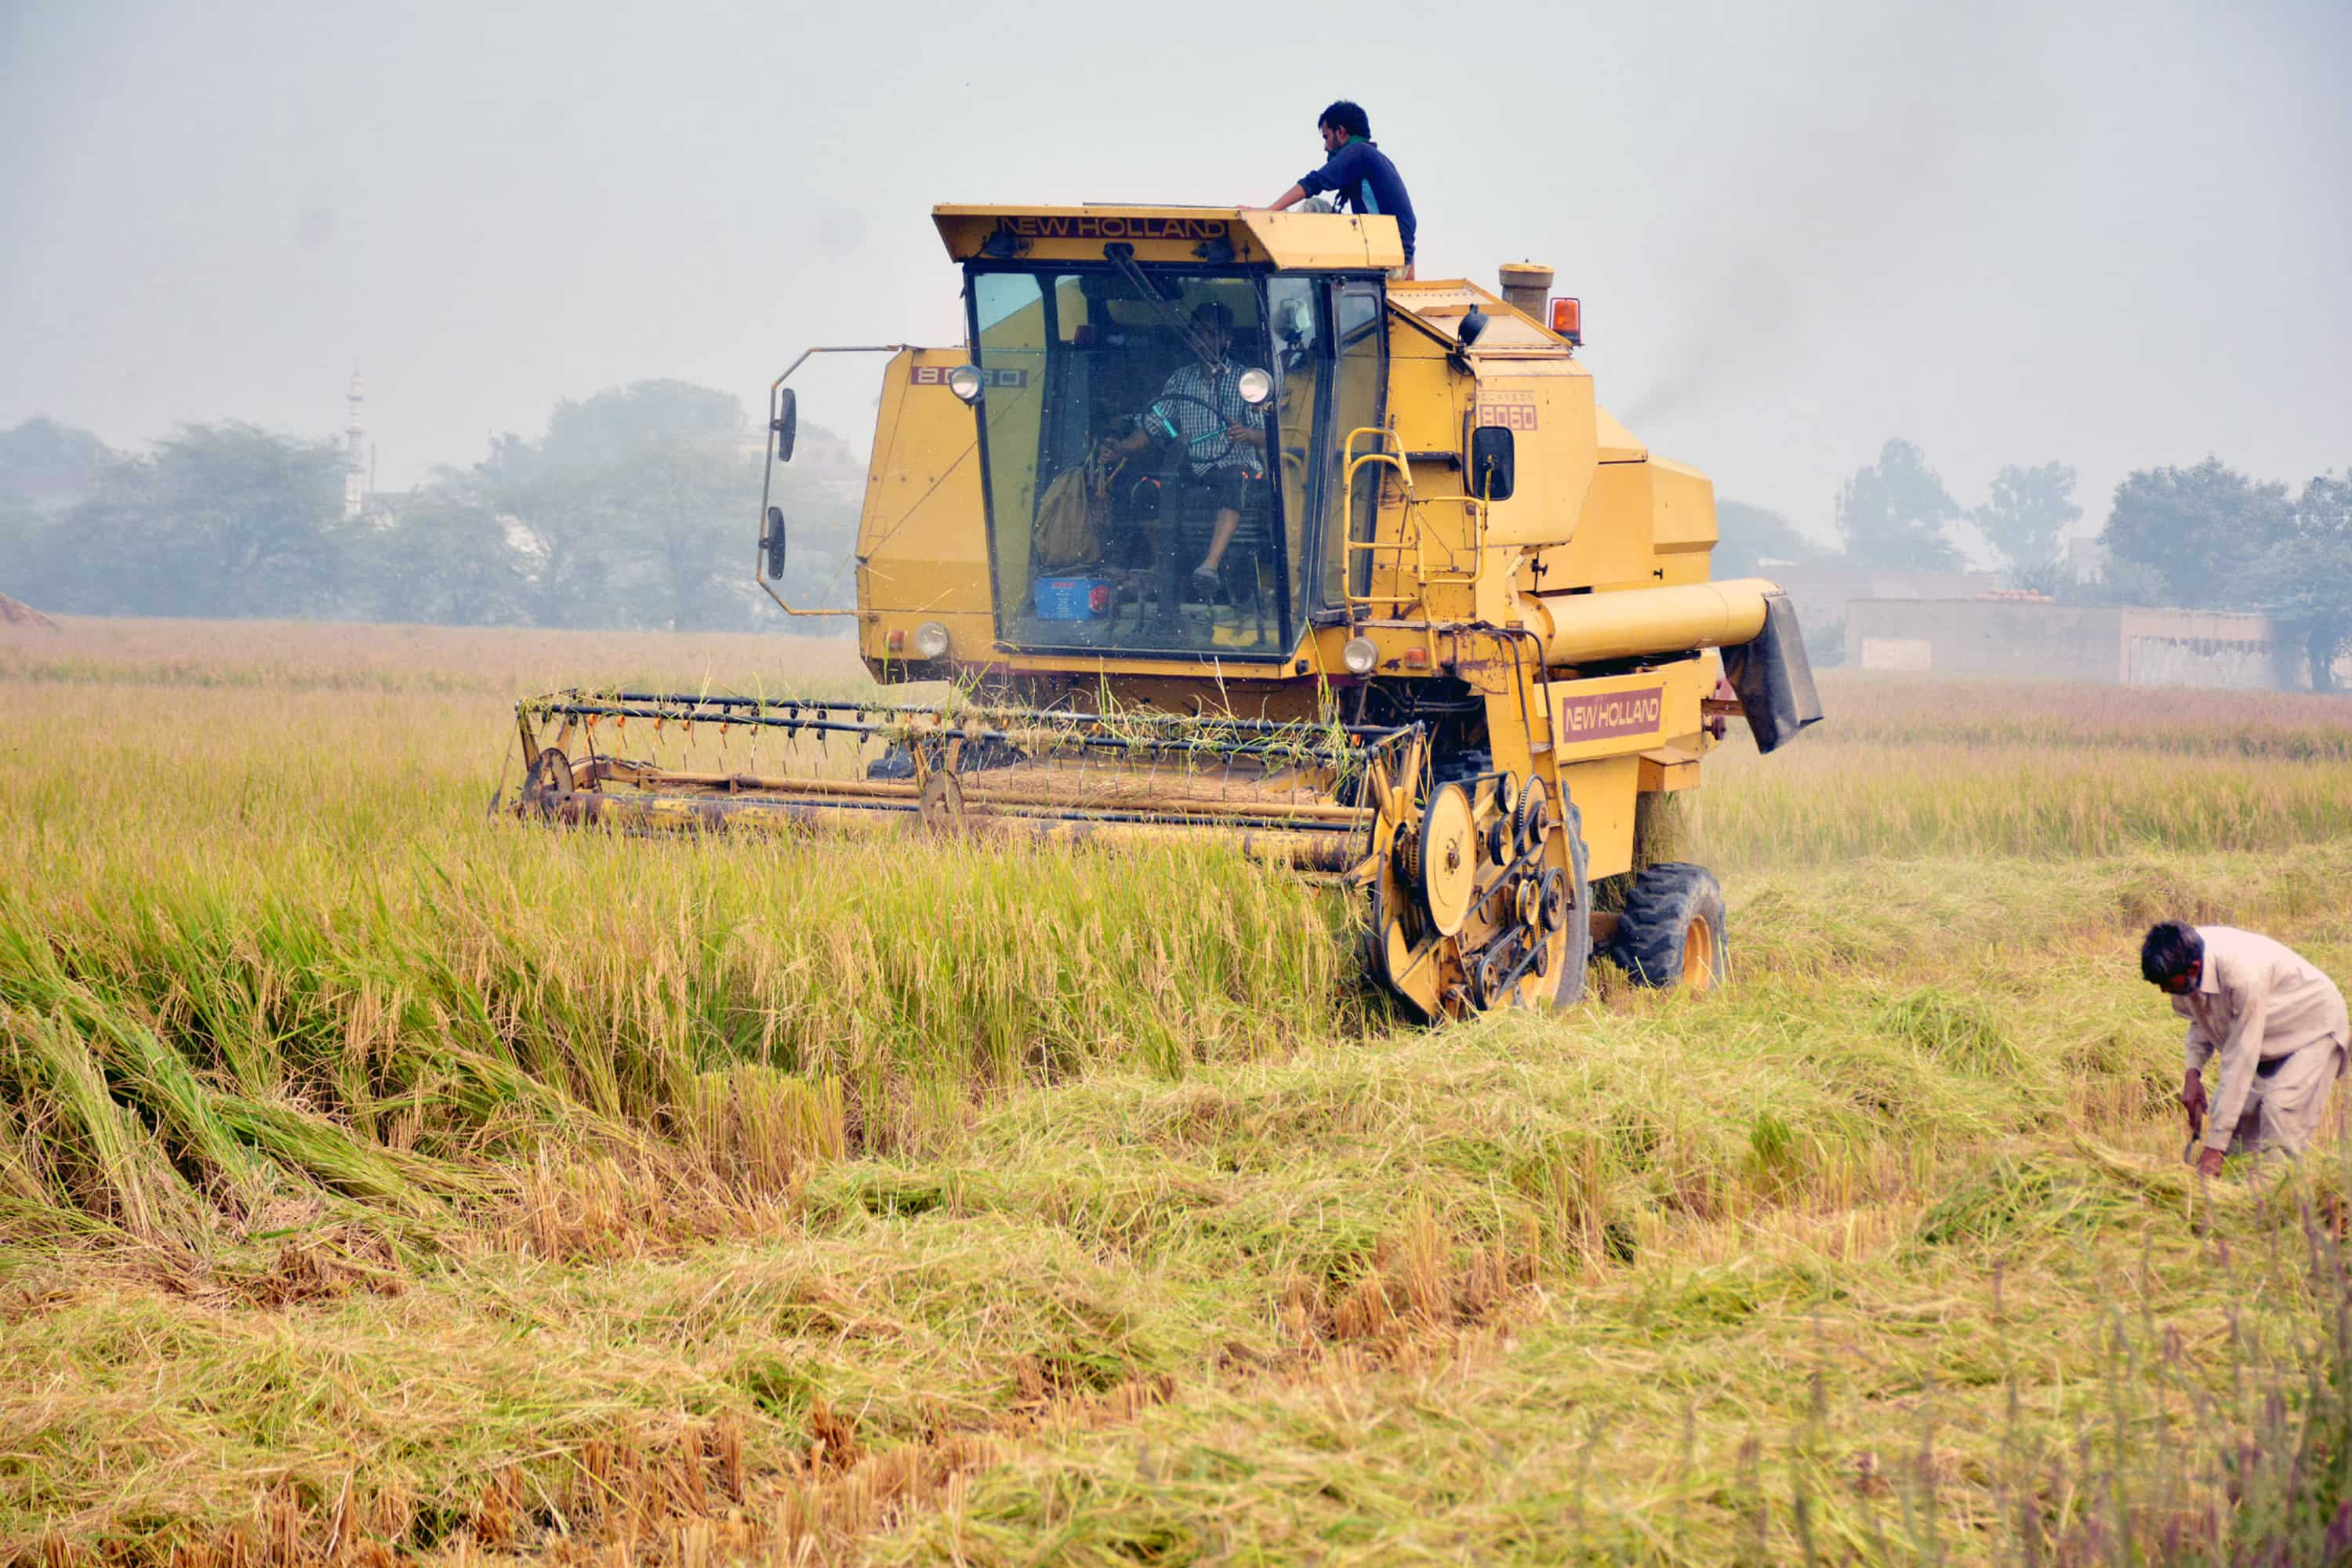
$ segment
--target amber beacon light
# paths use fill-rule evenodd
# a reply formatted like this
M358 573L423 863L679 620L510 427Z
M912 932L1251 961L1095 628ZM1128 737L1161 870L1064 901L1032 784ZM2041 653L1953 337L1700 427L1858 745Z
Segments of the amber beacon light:
M1549 325L1552 331L1572 344L1581 346L1580 300L1573 297L1553 297L1549 302Z

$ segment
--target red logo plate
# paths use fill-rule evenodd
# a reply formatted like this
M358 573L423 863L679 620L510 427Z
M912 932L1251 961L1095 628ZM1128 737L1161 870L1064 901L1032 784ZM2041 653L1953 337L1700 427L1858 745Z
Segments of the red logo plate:
M1569 743L1644 734L1658 731L1662 721L1664 689L1662 685L1647 689L1564 698L1561 706L1561 732L1557 739Z

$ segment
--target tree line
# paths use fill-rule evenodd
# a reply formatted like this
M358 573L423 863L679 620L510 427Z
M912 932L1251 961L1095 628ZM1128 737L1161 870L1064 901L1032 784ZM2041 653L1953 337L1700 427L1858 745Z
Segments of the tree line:
M237 422L186 426L143 454L115 452L89 433L38 417L0 434L0 591L46 610L93 615L348 619L450 624L719 630L776 627L751 578L764 450L761 433L734 395L681 382L648 381L556 405L541 437L499 437L472 468L439 470L414 490L372 497L358 517L345 516L344 454L337 442L277 434ZM793 522L793 557L783 592L814 599L845 584L856 521L855 487L821 463L778 468L776 498ZM822 432L803 427L803 448L837 447Z
M1818 545L1778 513L1729 500L1717 505L1723 543L1715 556L1717 575L1770 574L1770 564L1832 561L1866 568L1957 572L1965 564L1957 533L1969 525L2004 564L2010 583L2065 601L2239 611L2266 614L2306 657L2314 687L2330 689L2332 666L2352 643L2352 474L2315 476L2295 491L2284 482L2255 480L2210 456L2193 466L2137 469L2118 484L2098 535L2105 563L2096 581L2078 582L2063 552L2083 509L2075 500L2076 470L2063 462L2003 467L1977 507L1960 506L1916 444L1890 438L1875 461L1858 469L1840 488L1832 510L1840 548Z
M144 454L114 452L91 434L38 417L0 434L0 591L47 610L93 615L333 618L480 625L744 630L779 625L750 578L763 451L761 434L732 395L677 381L646 381L557 404L541 437L498 437L481 461L345 515L341 447L232 423L187 426ZM2268 613L2306 653L2318 685L2352 639L2352 476L2311 478L2298 491L2235 472L2212 457L2190 467L2138 469L2117 485L2100 538L2107 557L2103 581L2078 584L2061 552L2081 516L2074 468L2062 462L2003 467L1976 507L1962 507L1915 443L1894 438L1843 484L1833 502L1838 549L1817 544L1781 515L1732 500L1720 501L1716 574L1728 578L1825 558L1867 568L1958 570L1964 525L2005 562L2011 582L2059 598ZM859 475L838 441L804 428L800 458L773 476L793 531L785 596L836 603L847 593Z

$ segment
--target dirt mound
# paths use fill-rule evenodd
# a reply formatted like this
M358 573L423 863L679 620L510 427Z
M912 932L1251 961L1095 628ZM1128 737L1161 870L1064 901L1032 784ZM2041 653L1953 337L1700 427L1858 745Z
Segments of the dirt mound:
M0 593L0 626L19 626L54 631L60 629L55 621L29 606Z

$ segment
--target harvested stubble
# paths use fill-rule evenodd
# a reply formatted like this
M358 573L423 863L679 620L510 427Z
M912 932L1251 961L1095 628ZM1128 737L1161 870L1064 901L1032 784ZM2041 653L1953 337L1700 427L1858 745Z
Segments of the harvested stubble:
M2291 816L2206 817L2274 764L2136 757L2185 804L2126 836L2071 837L1996 802L2113 763L2084 745L2023 785L1984 766L2017 739L1887 726L1855 772L1772 771L1836 742L1714 771L1696 830L1750 869L1732 885L1741 985L1703 1001L1622 992L1570 1016L1393 1034L1352 988L1325 901L1218 856L1047 858L947 847L620 844L482 822L507 695L421 671L335 690L281 667L257 684L0 679L0 814L20 827L0 844L0 1554L256 1561L320 1551L633 1555L649 1561L1779 1561L2203 1560L2218 1530L2315 1542L2311 1486L2347 1453L2298 1380L2338 1323L2340 1175L2272 1194L2201 1192L2176 1164L2175 1031L2132 973L2137 928L2168 910L2265 925L2340 971L2352 965L2352 838L2314 829L2295 850L2243 847ZM2311 1435L2301 1479L2254 1474L2231 1516L2211 1462L2240 1434L2276 1455ZM1920 817L1917 793L1940 768L1966 806ZM464 661L519 658L463 633ZM1845 856L1856 815L1886 837Z

